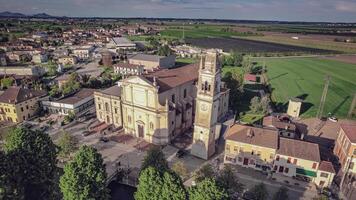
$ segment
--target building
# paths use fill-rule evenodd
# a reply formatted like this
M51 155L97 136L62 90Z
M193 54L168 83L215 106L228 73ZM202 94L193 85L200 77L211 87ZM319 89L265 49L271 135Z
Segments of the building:
M162 56L143 54L137 54L130 57L128 59L128 63L131 64L139 65L143 65L145 70L148 71L149 71L160 68L161 69L166 68L170 68L175 66L175 55L166 56Z
M123 49L125 50L130 49L136 49L136 44L128 39L124 37L115 37L113 38L112 38L108 45L108 48Z
M121 88L117 85L116 85L107 89L99 91L94 92L95 101L96 109L96 114L99 121L104 122L108 124L112 124L116 127L122 127L123 125L122 120L121 99Z
M11 87L0 95L0 121L21 122L30 118L37 114L39 107L38 103L40 98L47 94L43 91L31 90L18 87Z
M233 125L229 130L228 134L225 138L226 142L225 147L225 163L229 163L236 164L253 168L257 170L261 170L266 171L272 169L274 160L278 146L278 132L275 130L264 129L239 125Z
M341 165L341 170L346 171L356 174L356 165L355 167L356 159L356 124L354 123L352 124L341 124L337 139L336 140L334 149L334 153L338 158Z
M289 138L280 137L277 130L273 130L264 128L249 127L249 126L234 124L228 131L226 136L225 153L224 162L264 171L271 171L276 174L298 179L299 180L311 182L315 183L319 187L330 187L331 184L335 175L335 171L332 164L326 161L322 161L320 157L320 152L318 144L308 142Z
M118 74L126 76L135 75L140 75L144 73L144 66L140 65L131 64L127 63L118 63L113 66L114 68L114 72Z
M279 135L284 137L293 138L300 138L299 133L299 131L297 134L297 127L288 117L280 116L267 116L263 118L263 125L264 127L278 130Z
M113 63L113 56L115 56L114 53L113 53L109 51L105 51L101 53L101 58L102 64L103 66L107 66L111 67Z
M67 115L70 113L74 113L72 114L78 115L83 113L94 106L94 89L86 89L84 88L73 94L69 96L54 101L50 100L43 100L41 103L44 111L45 111L49 113L63 115Z
M67 65L73 65L77 64L77 58L74 56L61 56L63 57L59 57L57 62L58 64Z
M289 115L292 117L297 118L299 117L302 105L302 100L298 98L293 98L289 100L288 108L287 113Z
M89 46L82 46L73 50L73 54L79 59L81 60L85 60L91 57L93 50L94 52L94 48L95 47L87 45Z
M120 92L120 96L113 97L112 93L108 95L101 92L96 93L95 98L96 109L102 113L101 118L99 113L99 120L113 123L113 118L108 114L115 110L115 103L109 103L109 97L120 104L116 108L122 112L121 117L124 131L128 134L141 138L151 143L159 145L164 145L169 143L176 137L185 132L193 127L195 106L195 102L197 97L197 82L201 83L205 83L199 75L199 69L203 70L205 69L219 67L216 63L201 62L200 64L193 64L173 69L163 69L147 74L131 76L119 82ZM219 94L220 101L215 101L216 111L215 116L220 119L225 115L228 109L228 102L229 90L224 88L217 91L212 92L214 87L210 86L210 94ZM215 77L218 82L217 88L222 86L219 75ZM111 108L106 110L105 101ZM208 54L207 57L212 57L217 56ZM204 60L205 56L201 58ZM102 96L105 96L104 100Z
M194 125L193 142L191 153L196 156L203 159L207 159L215 153L215 144L220 135L220 132L218 124L228 111L228 107L229 91L224 88L221 79L221 67L222 67L219 55L215 50L207 52L206 56L201 58L199 68L197 88L196 108Z
M37 76L39 77L45 74L45 68L38 66L2 66L4 67L0 67L0 74L7 74L24 75Z
M41 54L36 54L32 56L32 62L36 64L39 64L44 63L48 61L48 57L47 54L43 54L39 53Z

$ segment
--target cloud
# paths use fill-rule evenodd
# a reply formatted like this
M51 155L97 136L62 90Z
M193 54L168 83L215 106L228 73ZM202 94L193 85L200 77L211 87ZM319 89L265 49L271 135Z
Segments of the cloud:
M335 5L336 10L346 12L352 12L356 13L356 2L352 2L342 1L341 2L337 2L336 7Z

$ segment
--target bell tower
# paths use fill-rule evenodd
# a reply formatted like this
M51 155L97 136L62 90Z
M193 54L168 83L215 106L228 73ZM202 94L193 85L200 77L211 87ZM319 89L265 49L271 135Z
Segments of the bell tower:
M214 50L209 50L206 55L202 55L200 62L198 83L196 103L196 109L194 125L193 142L191 152L193 155L206 160L215 153L215 147L216 127L218 116L219 102L221 83L221 64L219 58L219 54Z

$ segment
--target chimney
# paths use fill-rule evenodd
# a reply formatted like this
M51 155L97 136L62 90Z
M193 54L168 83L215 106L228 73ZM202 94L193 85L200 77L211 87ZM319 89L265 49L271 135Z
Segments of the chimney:
M247 137L248 137L252 138L254 135L253 131L250 127L247 131Z

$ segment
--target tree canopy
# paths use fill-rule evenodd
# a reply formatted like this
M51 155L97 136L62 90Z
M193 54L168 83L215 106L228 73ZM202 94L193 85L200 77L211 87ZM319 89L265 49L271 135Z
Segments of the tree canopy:
M192 200L215 200L220 199L218 200L223 200L228 198L228 195L224 188L222 188L218 185L214 179L210 178L206 178L200 182L195 186L189 188L189 199Z
M256 200L265 200L267 199L269 195L265 185L262 183L259 184L254 186L249 192L250 193L251 193L253 199Z
M289 199L288 194L288 188L287 188L283 186L279 188L279 189L274 195L272 199L275 200L287 200Z
M159 147L154 147L150 149L149 149L147 153L141 166L141 171L145 169L150 166L153 167L162 173L165 171L169 170L168 163L162 151Z
M4 150L6 155L6 159L11 168L11 169L7 175L13 179L6 187L10 190L7 195L22 196L26 199L50 199L53 194L53 189L55 186L54 176L57 171L56 163L57 161L57 149L48 135L38 131L33 131L22 127L18 127L9 131L7 138L5 139Z
M84 200L88 199L105 200L109 198L108 190L106 187L106 180L107 176L103 162L102 156L97 151L94 147L82 146L76 154L72 162L66 164L64 168L64 173L60 180L60 188L63 195L63 200Z

